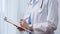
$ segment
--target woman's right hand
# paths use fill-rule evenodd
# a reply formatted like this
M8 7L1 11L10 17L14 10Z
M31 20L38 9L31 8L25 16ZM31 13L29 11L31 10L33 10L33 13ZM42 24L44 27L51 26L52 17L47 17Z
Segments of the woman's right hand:
M20 19L20 26L22 27L18 27L16 28L20 31L24 31L23 27L22 29L24 21L23 19Z

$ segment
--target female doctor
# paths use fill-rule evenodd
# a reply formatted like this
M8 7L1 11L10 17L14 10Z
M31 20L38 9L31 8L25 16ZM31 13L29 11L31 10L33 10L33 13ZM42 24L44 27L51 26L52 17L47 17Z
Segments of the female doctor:
M34 34L54 34L54 31L57 29L57 25L58 25L58 3L57 0L30 0L27 2L27 9L26 9L26 12L23 19L20 19L20 22L21 24L20 24L22 27L29 28L33 30L32 32L34 32ZM20 31L23 31L23 29L20 28L18 28ZM27 25L25 26L25 24ZM23 24L24 23L24 24ZM27 26L27 27L26 27ZM29 27L28 26L29 26Z

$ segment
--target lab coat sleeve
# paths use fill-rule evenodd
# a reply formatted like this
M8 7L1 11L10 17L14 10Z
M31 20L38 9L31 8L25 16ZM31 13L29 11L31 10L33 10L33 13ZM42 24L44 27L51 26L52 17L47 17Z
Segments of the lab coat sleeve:
M38 23L37 25L37 23L33 25L34 27L33 28L38 31L48 32L52 32L57 29L58 21L58 7L57 3L58 5L57 0L49 0L48 7L48 11L47 22L43 23Z

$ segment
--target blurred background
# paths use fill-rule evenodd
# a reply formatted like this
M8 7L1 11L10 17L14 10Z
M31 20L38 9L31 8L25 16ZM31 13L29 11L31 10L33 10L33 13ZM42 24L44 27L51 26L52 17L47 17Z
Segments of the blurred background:
M0 0L0 34L21 34L21 32L16 29L16 27L4 21L3 19L5 16L9 18L10 19L12 19L10 21L17 25L19 25L19 22L20 18L23 18L26 7L27 2L26 4L27 0ZM59 7L58 8L59 21L57 31L56 29L55 34L60 34L60 26L59 28L60 24L60 9L59 11L60 7L60 0L58 0ZM26 34L26 33L25 32L25 34Z

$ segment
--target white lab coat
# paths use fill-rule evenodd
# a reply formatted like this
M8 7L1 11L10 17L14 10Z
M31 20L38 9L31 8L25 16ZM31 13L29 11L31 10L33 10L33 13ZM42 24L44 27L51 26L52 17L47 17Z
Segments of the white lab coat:
M42 0L35 0L38 2L34 5L32 4L27 6L26 12L24 16L25 17L23 18L28 18L31 13L31 21L33 25L34 33L35 34L54 34L54 32L57 28L58 22L58 4L57 0L44 0L42 7L41 9ZM32 2L31 1L31 3L32 3ZM29 19L27 19L27 20L28 20Z

